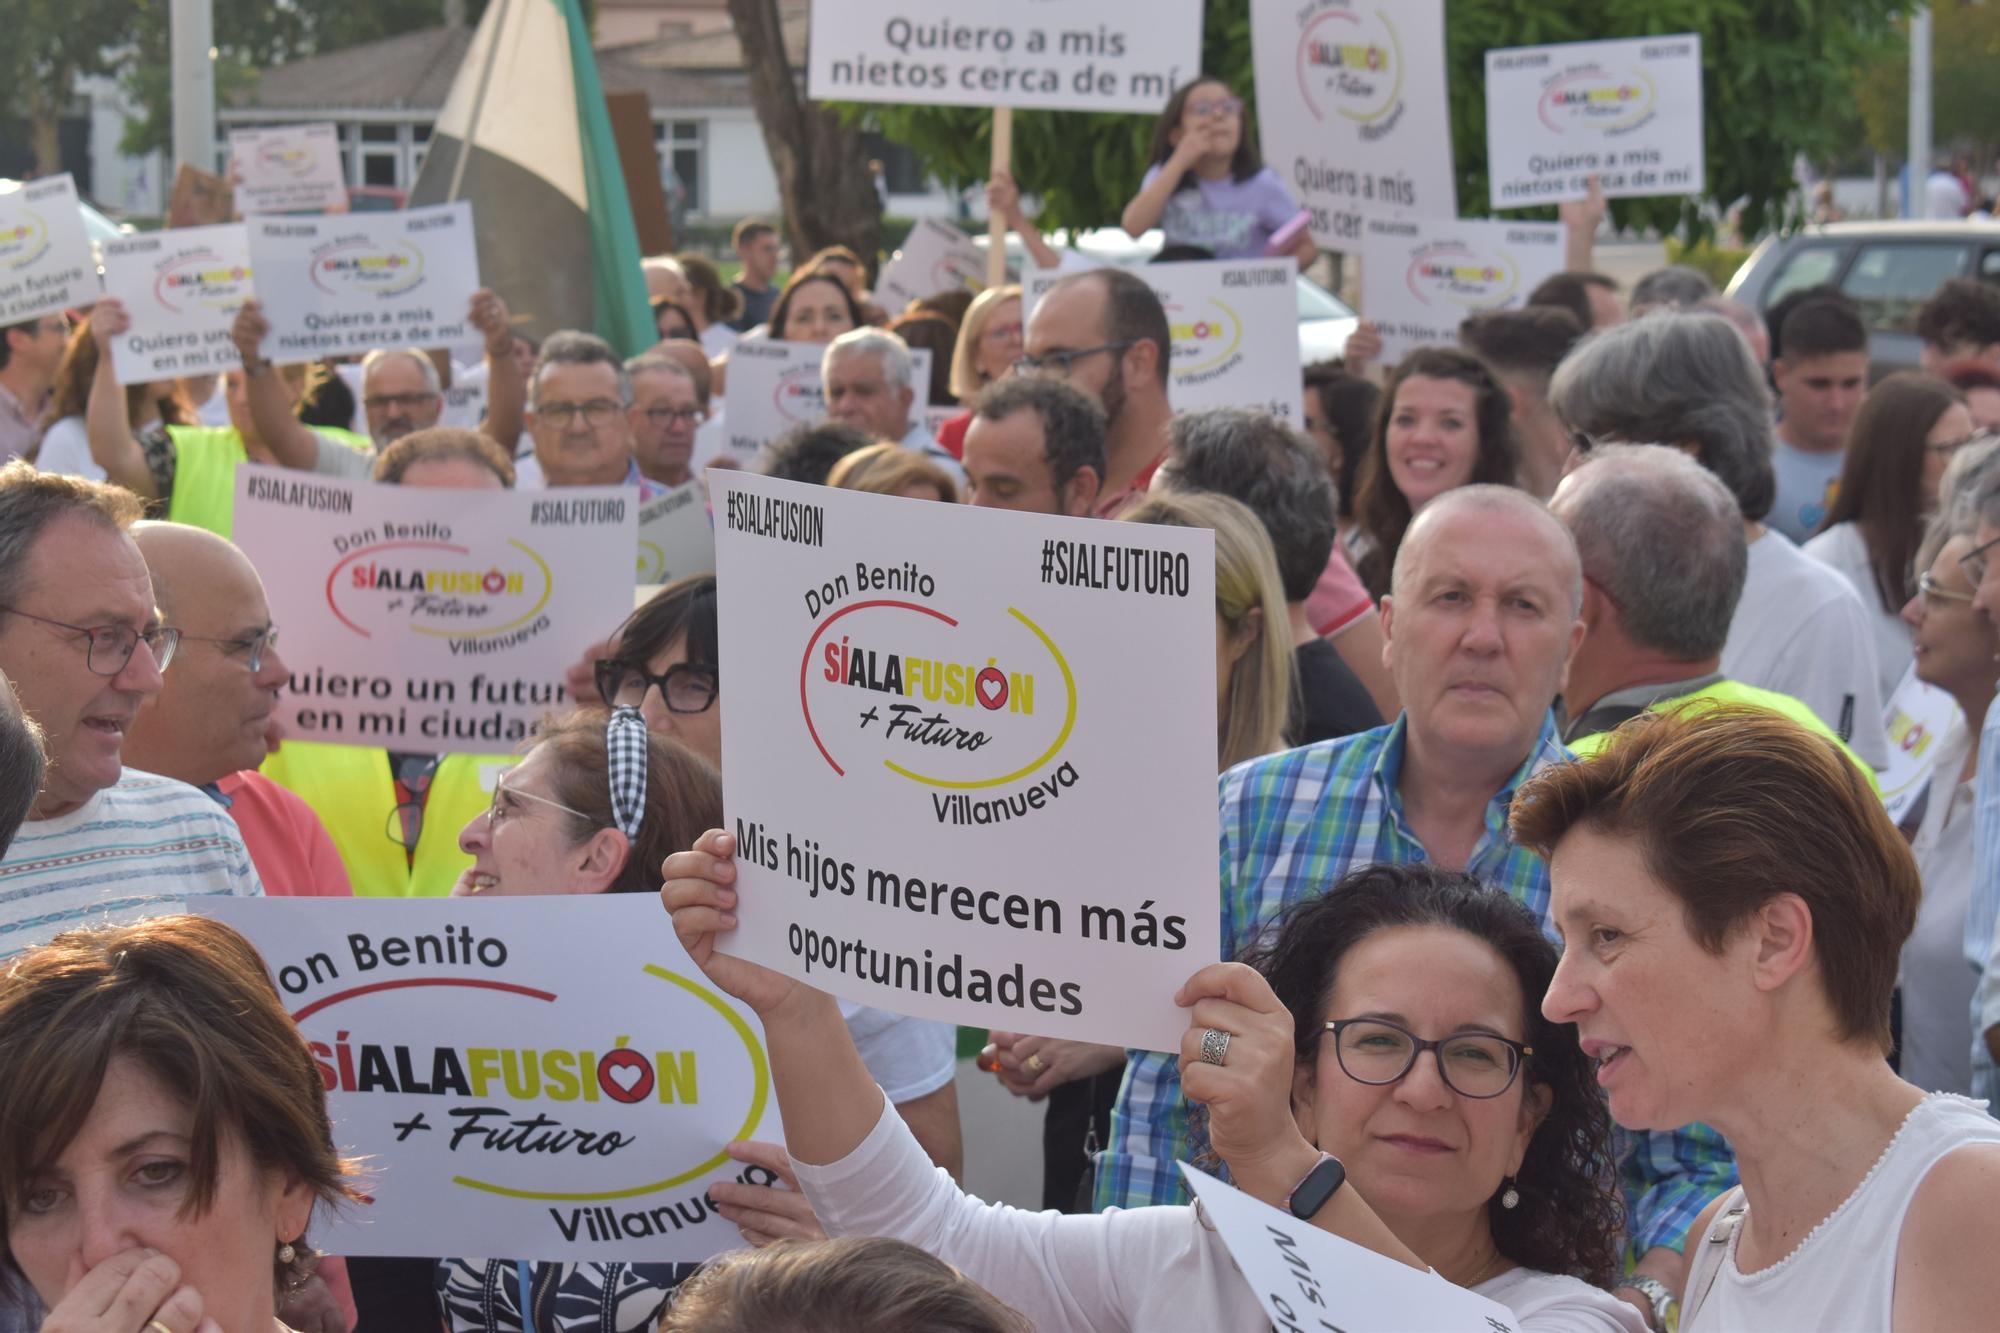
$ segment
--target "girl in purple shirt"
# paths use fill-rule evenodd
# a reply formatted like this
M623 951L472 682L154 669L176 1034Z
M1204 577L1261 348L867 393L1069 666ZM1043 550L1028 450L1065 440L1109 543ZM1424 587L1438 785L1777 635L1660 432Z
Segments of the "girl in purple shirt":
M1276 173L1261 163L1244 103L1221 80L1205 79L1181 87L1165 107L1155 128L1150 153L1152 163L1135 198L1127 206L1121 219L1125 230L1135 238L1156 225L1163 229L1166 247L1198 247L1221 259L1259 258L1272 253L1272 239L1301 215L1301 207ZM1275 252L1294 256L1302 267L1311 263L1317 252L1311 237L1302 228Z

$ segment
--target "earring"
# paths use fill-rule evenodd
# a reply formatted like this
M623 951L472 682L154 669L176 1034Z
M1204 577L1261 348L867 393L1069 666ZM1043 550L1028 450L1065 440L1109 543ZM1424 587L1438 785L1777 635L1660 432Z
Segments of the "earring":
M1502 1209L1511 1210L1517 1207L1520 1201L1519 1191L1514 1186L1510 1176L1508 1185L1501 1195L1499 1199Z
M297 1252L292 1244L288 1242L281 1244L278 1248L276 1257L279 1264L288 1265L294 1262L297 1256Z

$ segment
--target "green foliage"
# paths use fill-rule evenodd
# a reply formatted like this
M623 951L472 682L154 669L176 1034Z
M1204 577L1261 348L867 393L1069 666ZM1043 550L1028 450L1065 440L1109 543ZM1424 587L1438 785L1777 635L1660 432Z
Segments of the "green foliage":
M1726 204L1744 201L1743 226L1751 233L1781 223L1796 153L1823 160L1850 146L1838 137L1851 119L1829 111L1852 103L1859 66L1882 46L1900 0L1449 0L1447 30L1447 75L1461 214L1483 217L1488 210L1483 72L1487 48L1692 31L1703 37L1708 198ZM1144 176L1151 117L1017 111L1015 116L1014 171L1024 190L1042 196L1044 225L1092 227L1114 222ZM934 175L961 189L986 179L990 152L989 113L974 109L868 105L843 109L912 148ZM1203 45L1204 68L1254 103L1247 0L1207 0ZM1698 201L1664 197L1614 201L1616 221L1701 237L1712 230L1712 211ZM1552 208L1509 215L1554 217Z
M1933 7L1932 71L1933 139L1938 146L1963 145L1990 146L2000 138L2000 82L1993 77L2000 64L2000 4L1941 3ZM1869 146L1886 157L1900 160L1907 153L1909 48L1907 24L1899 23L1895 34L1863 68L1857 91L1857 103Z
M1753 251L1749 249L1724 246L1705 241L1691 245L1671 236L1665 243L1668 264L1689 266L1700 271L1710 278L1718 290L1724 289Z

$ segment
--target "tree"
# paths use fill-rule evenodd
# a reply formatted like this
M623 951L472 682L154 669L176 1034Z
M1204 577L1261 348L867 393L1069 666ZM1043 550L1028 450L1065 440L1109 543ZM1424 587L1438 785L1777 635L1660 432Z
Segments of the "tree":
M1461 213L1477 217L1488 213L1483 56L1488 48L1601 38L1694 32L1703 38L1708 197L1725 204L1744 201L1743 226L1753 232L1782 220L1796 154L1822 159L1849 145L1839 142L1840 122L1825 110L1852 98L1860 67L1881 45L1902 0L1549 0L1448 0L1447 77ZM1151 118L1018 111L1015 118L1015 173L1023 188L1042 196L1044 225L1092 227L1116 220L1144 172ZM850 117L871 123L914 150L930 170L952 186L965 187L986 178L989 150L988 112L956 108L870 106L847 110ZM1204 22L1203 67L1254 103L1247 0L1207 0ZM1713 224L1697 201L1663 197L1614 201L1617 221L1700 235Z
M26 127L37 175L61 171L58 131L60 120L71 104L78 77L106 72L111 66L103 47L102 34L115 30L125 20L124 7L115 0L17 0L8 17L7 41L0 44L0 97L8 103L6 109Z
M1993 76L2000 63L2000 4L1941 3L1933 6L1932 75L1933 139L1939 146L1954 145L1985 148L2000 138L2000 84ZM1859 83L1858 104L1869 147L1886 157L1899 160L1907 153L1909 48L1907 23L1899 23L1895 37L1866 65Z
M871 264L879 249L881 234L880 206L858 124L806 99L785 49L777 0L728 0L728 7L742 51L752 99L781 194L785 230L796 254L805 255L833 244L845 244Z

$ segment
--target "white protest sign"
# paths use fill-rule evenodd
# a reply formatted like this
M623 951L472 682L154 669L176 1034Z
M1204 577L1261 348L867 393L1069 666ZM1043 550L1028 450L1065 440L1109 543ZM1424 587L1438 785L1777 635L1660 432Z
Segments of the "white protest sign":
M1514 1333L1519 1327L1512 1310L1434 1274L1416 1269L1293 1217L1181 1161L1176 1165L1278 1333L1321 1331L1423 1330L1432 1333Z
M1498 210L1587 197L1589 176L1598 175L1606 197L1701 193L1705 188L1701 51L1699 34L1675 35L1486 51L1487 145L1493 209Z
M1901 823L1931 782L1941 740L1962 715L1954 698L1947 692L1917 678L1914 665L1908 669L1884 709L1884 725L1890 744L1889 763L1878 775L1883 802L1892 822Z
M1362 247L1362 309L1381 330L1384 363L1394 363L1414 347L1455 344L1462 320L1477 312L1520 306L1539 283L1562 269L1564 232L1555 224L1457 220L1392 221L1368 219Z
M244 301L254 294L245 226L239 223L168 230L107 240L102 247L105 294L120 300L131 314L131 328L112 344L114 367L119 383L132 384L189 375L213 374L242 364L229 332L234 317Z
M1264 411L1297 428L1303 421L1295 264L1288 258L1276 260L1208 261L1149 265L1129 271L1152 287L1165 309L1172 338L1169 399L1176 413L1215 407L1251 408ZM1023 274L1024 308L1028 321L1043 294L1075 273L1038 270Z
M193 899L188 906L234 926L257 947L320 1068L339 1149L366 1160L369 1203L323 1211L313 1239L331 1253L362 1256L491 1255L537 1260L696 1262L743 1244L738 1228L715 1213L705 1191L722 1180L770 1181L760 1168L746 1172L722 1150L733 1139L781 1140L761 1026L751 1011L711 986L681 948L657 899L652 895L558 896L487 899Z
M230 132L230 150L238 175L235 196L237 212L245 216L302 211L323 212L347 200L347 189L336 127L329 122L280 127L237 129Z
M715 566L714 534L705 503L706 493L701 479L695 478L638 507L637 582L642 585L662 584L693 575L712 572Z
M479 285L470 204L460 202L397 212L365 213L319 218L252 218L247 225L258 298L272 327L264 343L264 356L284 364L387 347L449 347L476 336L466 321L470 302Z
M827 418L821 372L826 347L822 344L760 340L740 343L730 352L726 455L747 464L764 448L795 426L821 422ZM931 352L927 349L910 349L912 360L911 384L917 393L911 408L914 420L921 417L922 395L931 378Z
M456 491L443 504L437 491L334 479L245 464L237 475L233 538L259 570L285 630L284 653L292 674L278 710L287 735L300 739L397 749L492 752L512 747L566 698L561 682L580 645L593 642L629 611L631 581L605 572L631 568L637 537L638 490L623 486L520 491Z
M808 97L823 100L1112 112L1158 112L1178 86L1200 76L1202 0L1152 0L1141 6L1122 0L1064 0L1059 4L1022 4L1014 0L811 0Z
M1173 1049L1188 1023L1171 998L1184 977L1220 955L1214 873L1216 726L1203 701L1214 698L1213 533L941 505L718 471L708 474L715 496L721 654L732 675L723 699L725 810L739 843L740 924L719 946L857 1002L926 1018L1154 1049Z
M100 294L95 262L71 176L65 173L22 184L18 188L0 191L0 325L21 323L73 307L93 305Z
M886 311L899 312L913 300L949 291L967 291L975 294L985 288L986 256L960 228L938 218L923 218L913 227L902 248L883 270L874 288L875 299Z
M1354 254L1366 217L1453 217L1458 212L1446 80L1443 0L1251 0L1252 43L1263 157L1310 211L1312 237L1326 247Z

